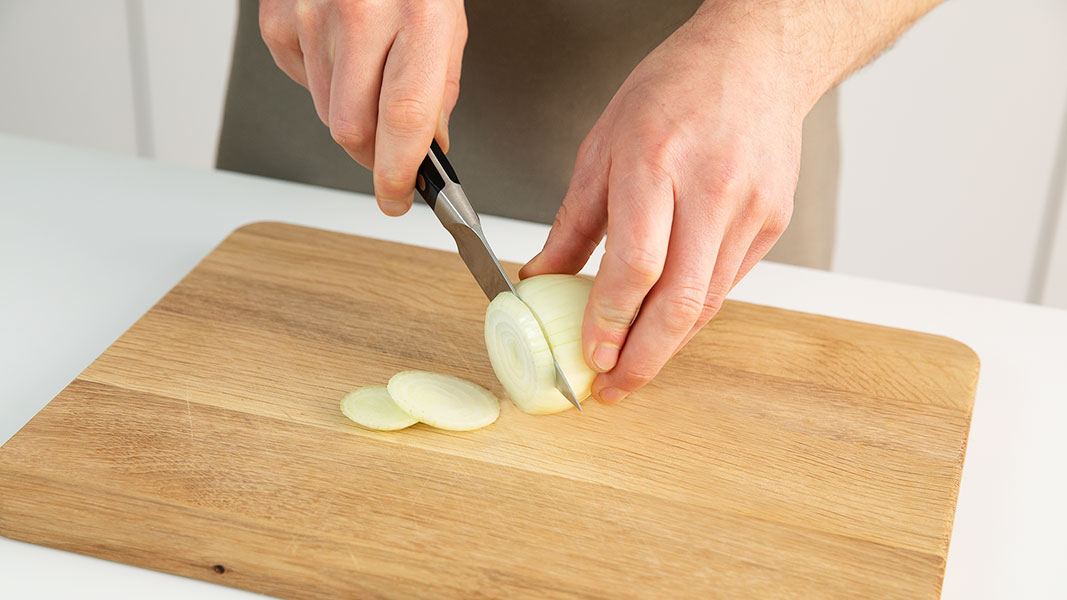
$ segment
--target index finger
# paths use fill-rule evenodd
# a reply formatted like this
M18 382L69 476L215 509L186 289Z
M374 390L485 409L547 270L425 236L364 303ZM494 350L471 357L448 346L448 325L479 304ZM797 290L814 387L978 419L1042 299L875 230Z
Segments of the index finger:
M411 205L417 171L431 144L442 108L455 16L444 10L438 10L410 21L399 30L386 60L379 103L374 155L374 185L379 204L385 213L396 216L405 213Z
M591 290L584 317L582 337L585 360L597 372L608 372L614 367L633 321L646 295L659 279L663 269L673 217L674 192L672 180L661 172L642 166L631 168L613 164L608 177L608 222L605 252Z

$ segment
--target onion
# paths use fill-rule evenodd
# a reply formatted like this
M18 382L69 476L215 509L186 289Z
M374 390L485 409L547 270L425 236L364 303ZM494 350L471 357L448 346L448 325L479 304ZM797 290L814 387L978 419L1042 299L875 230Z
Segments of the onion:
M486 312L485 325L486 346L493 369L507 393L522 411L533 414L550 414L565 410L573 405L555 388L554 355L579 401L589 397L591 385L596 374L585 362L581 342L582 321L592 282L574 275L537 275L514 285L519 297L509 292L500 293L490 304Z
M582 323L592 281L572 275L541 275L516 283L517 295L504 291L490 303L486 313L484 330L486 345L493 369L508 394L520 409L530 414L553 414L573 406L555 387L554 356L579 401L589 398L596 373L585 363L581 342ZM402 429L419 422L442 429L467 432L496 422L499 415L499 401L490 391L469 381L442 374L420 371L402 371L391 378L386 386L365 387L349 393L341 402L341 410L350 419L367 428L388 431Z
M341 400L341 410L344 415L358 424L370 429L385 431L392 431L409 427L419 421L401 410L393 400L385 386L369 386L352 391Z
M436 428L458 431L467 431L481 428L495 422L499 415L499 402L495 396L483 387L462 379L442 374L420 371L401 371L389 379L387 391L398 408L413 418Z

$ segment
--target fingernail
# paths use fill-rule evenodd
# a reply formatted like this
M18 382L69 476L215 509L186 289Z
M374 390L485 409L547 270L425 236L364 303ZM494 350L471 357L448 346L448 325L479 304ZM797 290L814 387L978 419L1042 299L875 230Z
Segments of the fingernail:
M390 216L399 216L405 213L407 208L406 203L397 200L381 198L379 201L379 206L384 213Z
M605 404L614 404L619 402L625 398L627 394L621 389L613 387L608 387L599 391L597 395L597 400Z
M611 370L617 362L619 354L619 346L607 342L603 342L596 347L592 355L593 368L599 372L606 372Z

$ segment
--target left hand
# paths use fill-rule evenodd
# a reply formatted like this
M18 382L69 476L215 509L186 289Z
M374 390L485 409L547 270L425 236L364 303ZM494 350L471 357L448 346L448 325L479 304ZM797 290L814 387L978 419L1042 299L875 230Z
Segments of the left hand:
M716 314L729 290L768 252L789 223L799 168L802 122L818 95L799 83L786 54L776 49L773 31L727 29L715 15L698 14L647 56L630 74L581 145L571 183L542 252L521 270L522 278L544 273L577 273L607 232L606 250L590 295L582 331L585 359L599 374L593 385L593 396L602 402L615 403L651 380L671 357Z

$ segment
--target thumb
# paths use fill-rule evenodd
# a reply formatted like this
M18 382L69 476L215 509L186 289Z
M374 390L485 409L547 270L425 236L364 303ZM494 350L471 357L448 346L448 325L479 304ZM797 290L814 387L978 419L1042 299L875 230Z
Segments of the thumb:
M607 222L607 183L608 177L606 161L583 160L583 152L581 152L567 193L557 214L542 251L532 259L520 270L519 275L522 279L545 273L560 273L575 274L583 267L605 234Z

